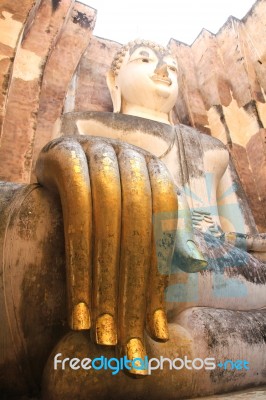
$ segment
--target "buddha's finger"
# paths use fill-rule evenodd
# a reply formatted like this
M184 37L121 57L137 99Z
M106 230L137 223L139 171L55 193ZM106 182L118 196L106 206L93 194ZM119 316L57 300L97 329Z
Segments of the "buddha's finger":
M132 149L122 149L118 156L120 171L122 191L122 224L121 247L119 288L119 343L120 347L129 360L133 361L134 357L144 360L146 353L144 342L144 334L146 311L146 292L148 272L150 265L151 240L152 218L151 193L149 178L144 156ZM132 362L130 373L138 375L146 375L147 371L141 364Z
M41 152L36 165L36 173L39 183L49 189L58 193L60 197L63 214L66 257L66 262L68 318L70 328L76 330L89 329L91 325L90 315L91 283L91 260L92 214L91 191L89 175L85 153L80 145L75 139L69 138L61 138L53 141L46 145Z
M117 308L120 244L121 218L121 192L119 168L116 153L111 145L103 141L95 141L84 148L88 159L92 189L93 211L93 264L92 311L92 332L97 343L103 345L115 345L117 342Z
M153 226L152 245L152 255L149 279L147 302L147 328L150 335L154 340L161 341L167 341L169 338L167 320L164 305L164 296L165 290L168 285L175 240L176 236L178 204L174 184L165 165L157 159L151 158L148 163L148 167L152 193Z

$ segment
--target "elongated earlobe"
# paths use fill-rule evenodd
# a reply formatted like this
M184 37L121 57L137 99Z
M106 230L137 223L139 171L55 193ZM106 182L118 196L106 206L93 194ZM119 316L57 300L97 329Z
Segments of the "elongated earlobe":
M171 125L175 125L173 119L173 110L171 110L168 114L168 119Z
M115 113L119 113L121 110L121 93L120 89L115 83L115 73L111 70L109 71L108 71L106 79L108 88L110 93L113 105L113 112Z

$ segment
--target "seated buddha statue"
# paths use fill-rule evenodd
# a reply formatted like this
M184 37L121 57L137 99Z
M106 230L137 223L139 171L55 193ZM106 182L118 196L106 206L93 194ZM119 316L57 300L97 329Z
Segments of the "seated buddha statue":
M106 372L92 371L80 375L80 380L88 378L84 393L92 398L96 393L105 398L106 393L115 398L145 398L146 390L152 391L152 398L162 398L173 399L225 391L265 382L261 352L265 347L264 333L266 320L265 305L266 301L265 286L266 273L264 264L261 260L266 249L265 235L258 233L244 193L226 147L219 140L184 125L173 125L172 112L178 93L178 62L165 47L147 41L137 40L122 47L115 57L107 77L107 82L113 102L114 112L79 112L64 114L61 123L61 134L85 143L89 138L103 141L107 139L132 145L139 154L150 154L167 168L175 188L177 204L167 209L153 210L153 223L154 235L159 237L163 225L167 232L176 232L170 242L175 246L171 260L170 281L165 282L153 280L157 273L150 275L147 288L147 299L153 291L156 320L147 328L144 340L148 349L148 355L154 357L194 356L198 358L214 357L222 366L225 360L246 360L252 367L236 371L220 370L217 365L215 371L187 369L183 371L155 371L143 381L132 381L125 375L107 378ZM71 335L57 346L52 355L63 352L65 357L68 346L76 347L80 339L89 354L97 355L97 346ZM54 372L48 362L44 380L48 398L55 390ZM69 368L59 387L61 391L64 380L77 382L79 378ZM164 291L170 333L168 337L162 303L162 286ZM144 308L130 300L130 305L132 312L143 316ZM39 167L45 170L45 163L43 158L36 168L41 184L46 184ZM102 351L108 357L114 357L114 349L105 347ZM156 264L160 274L160 247L156 249L157 259ZM144 278L140 270L135 269L134 276L143 282ZM94 379L106 379L104 387L94 384ZM134 357L144 356L143 348L133 351ZM135 375L146 375L143 371L135 370ZM130 183L137 189L138 182L134 180ZM143 343L142 331L138 331L138 336ZM171 196L160 191L160 197ZM75 389L71 395L79 396ZM97 154L104 153L98 147ZM153 195L157 190L150 189ZM172 223L177 219L177 226ZM128 297L124 291L124 299Z
M30 289L34 294L32 304L28 296L16 306L16 300L5 294L7 322L19 307L25 319L19 319L12 331L15 338L21 324L24 337L21 345L33 366L40 357L30 344L42 348L42 363L47 354L40 345L42 337L51 353L43 373L42 388L43 399L145 399L148 395L153 399L181 399L229 391L265 383L265 328L266 322L265 265L261 260L266 249L264 235L258 233L244 194L226 148L219 140L186 126L173 124L172 112L178 93L178 64L167 48L148 41L137 40L122 47L114 59L107 77L114 108L114 113L94 112L80 112L65 114L62 118L61 137L47 144L41 152L36 167L39 185L23 187L3 186L4 223L0 227L0 244L9 257L3 256L5 275L9 277L11 267L25 260L28 268L20 287ZM125 355L132 363L136 358L140 364L115 374L103 367L93 369L71 368L65 359L120 358ZM62 311L62 279L65 275L59 268L64 262L62 246L62 228L65 242L67 303L69 332L66 326L54 337L49 329L59 322ZM44 312L35 324L28 316L40 298ZM17 254L12 250L16 235L20 235ZM44 278L47 288L34 293L36 285L42 289ZM148 356L151 366L140 368ZM43 267L42 271L34 272L39 262ZM27 365L27 380L32 369ZM5 222L12 232L6 234ZM46 229L40 227L41 220ZM140 376L144 379L131 379Z

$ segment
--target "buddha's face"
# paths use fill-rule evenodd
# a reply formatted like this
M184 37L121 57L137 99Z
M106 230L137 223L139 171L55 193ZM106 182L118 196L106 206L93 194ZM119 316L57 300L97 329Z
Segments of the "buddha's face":
M167 52L161 52L144 45L136 46L125 55L125 56L116 79L116 85L119 87L122 99L122 107L125 102L135 105L166 113L169 113L175 104L178 92L177 71L177 64L175 59Z

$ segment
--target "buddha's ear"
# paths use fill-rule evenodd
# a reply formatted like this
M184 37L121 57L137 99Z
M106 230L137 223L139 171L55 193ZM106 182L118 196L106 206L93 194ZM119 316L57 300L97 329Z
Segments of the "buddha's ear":
M168 118L171 125L174 125L173 116L173 110L171 110L168 114Z
M110 70L109 70L106 78L107 84L111 97L113 105L113 112L115 113L119 113L121 110L121 93L120 88L116 84L115 79L115 75L114 71Z
M179 119L176 114L175 112L174 114L174 109L172 109L168 114L168 118L171 125L175 125L180 123Z

